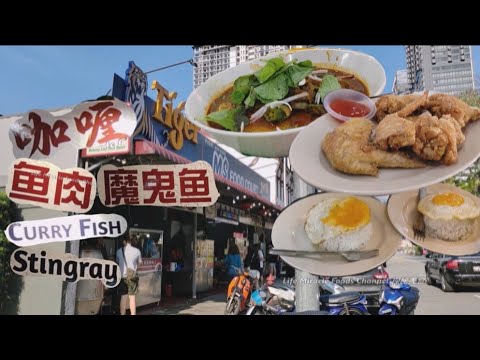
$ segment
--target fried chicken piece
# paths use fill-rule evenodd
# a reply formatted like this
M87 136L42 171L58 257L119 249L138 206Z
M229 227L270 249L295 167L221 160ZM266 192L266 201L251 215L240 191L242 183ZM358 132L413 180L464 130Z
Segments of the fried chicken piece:
M332 166L337 170L349 174L367 175L376 176L380 168L417 168L426 166L423 162L409 158L406 154L400 152L392 153L378 149L373 145L368 143L374 124L367 119L361 118L355 118L337 127L334 131L327 134L322 143L322 150Z
M415 98L404 107L404 108L397 112L397 116L405 118L411 115L416 111L418 110L426 107L428 100L428 91L427 91L422 95L420 95L416 98Z
M465 137L459 124L451 115L447 114L448 115L443 115L441 118L446 120L450 122L454 127L455 128L456 138L457 148L465 142Z
M375 143L380 150L397 150L403 147L412 146L415 142L416 127L414 122L401 117L395 114L385 116L385 117L375 129Z
M391 114L396 113L407 107L407 105L412 104L412 106L408 108L408 114L401 117L405 117L407 116L418 108L418 104L422 104L424 99L425 95L420 95L410 94L408 95L387 95L380 98L376 103L377 112L376 113L376 118L378 122L381 122L385 116Z
M461 128L465 127L468 122L480 119L480 109L471 107L467 104L461 100L454 96L445 94L435 94L430 96L427 106L431 113L439 118L440 118L444 115L450 115L457 121Z
M457 150L457 139L458 135L455 127L452 122L452 118L439 118L426 113L418 117L415 122L416 130L416 141L412 148L415 154L425 160L440 161L447 166L456 162L458 157Z

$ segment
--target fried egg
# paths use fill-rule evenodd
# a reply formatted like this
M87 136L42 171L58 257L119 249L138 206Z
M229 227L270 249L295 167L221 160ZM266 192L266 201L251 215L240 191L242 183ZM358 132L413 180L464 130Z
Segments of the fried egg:
M306 234L312 243L319 246L326 251L352 251L363 247L371 236L372 232L370 209L366 203L355 197L348 197L343 199L334 199L336 198L323 199L308 212L305 227Z
M454 192L446 192L444 193L440 193L428 195L421 199L417 207L418 211L432 219L440 219L447 220L458 219L462 220L469 219L474 219L480 215L480 209L476 204L474 200L470 198Z

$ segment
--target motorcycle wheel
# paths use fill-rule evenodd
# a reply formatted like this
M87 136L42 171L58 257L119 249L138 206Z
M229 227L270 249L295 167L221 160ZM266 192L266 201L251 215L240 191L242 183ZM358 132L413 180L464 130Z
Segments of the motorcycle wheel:
M227 304L224 313L224 315L238 315L240 311L240 299L237 297L232 295Z
M352 309L349 309L348 314L347 313L345 309L340 312L339 315L360 315L364 315L361 311L354 308L350 308Z
M266 313L264 309L260 307L258 307L258 306L254 308L250 314L251 315L266 315Z

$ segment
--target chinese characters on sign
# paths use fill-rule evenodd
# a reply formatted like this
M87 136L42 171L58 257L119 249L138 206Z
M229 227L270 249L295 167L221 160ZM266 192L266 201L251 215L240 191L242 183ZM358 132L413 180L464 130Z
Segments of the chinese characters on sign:
M131 108L119 100L111 100L107 101L92 101L83 103L77 106L69 113L56 117L49 112L42 110L36 110L28 112L11 126L9 136L13 146L13 151L16 158L24 157L35 159L47 158L64 147L71 144L79 148L111 148L110 144L115 144L114 148L118 154L118 144L122 144L128 152L128 140L135 128L136 124L135 114Z
M97 177L100 201L106 206L110 207L127 204L128 205L169 206L202 207L214 204L219 196L215 183L213 171L210 165L202 160L193 163L184 165L147 165L120 167L109 165L101 167Z
M9 170L9 174L6 189L7 196L13 201L20 204L31 204L54 210L84 213L90 210L93 205L96 193L96 181L93 175L84 169L78 168L74 168L62 170L49 162L21 158L14 161Z

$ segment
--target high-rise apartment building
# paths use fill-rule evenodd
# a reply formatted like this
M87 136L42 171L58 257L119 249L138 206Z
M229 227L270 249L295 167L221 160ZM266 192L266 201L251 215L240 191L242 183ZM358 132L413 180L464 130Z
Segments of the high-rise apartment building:
M463 45L449 46L451 45L432 45L428 46L410 45L405 45L408 75L408 79L411 91L415 91L432 90L453 95L457 95L463 92L474 88L474 83L471 46Z
M398 95L402 94L409 93L411 88L410 85L408 78L408 70L404 69L396 71L395 77L394 79L392 91L393 93Z
M220 72L244 62L266 55L271 52L294 48L305 47L305 45L197 45L193 47L194 56L193 58L197 66L193 69L193 86L196 88L210 77Z

